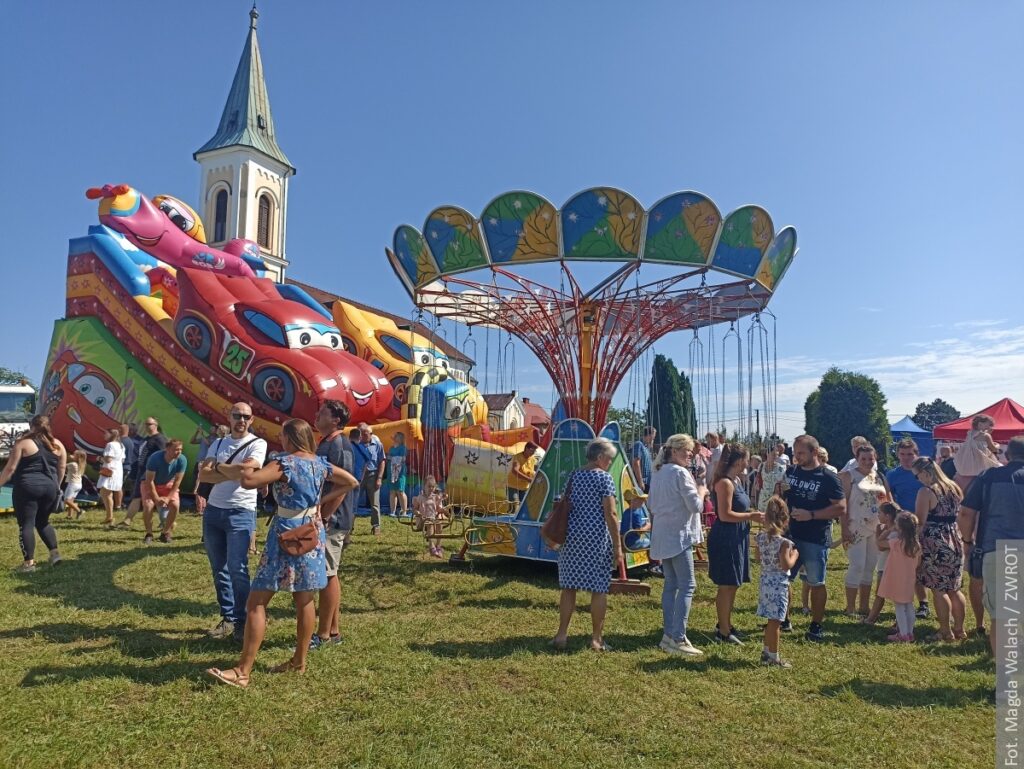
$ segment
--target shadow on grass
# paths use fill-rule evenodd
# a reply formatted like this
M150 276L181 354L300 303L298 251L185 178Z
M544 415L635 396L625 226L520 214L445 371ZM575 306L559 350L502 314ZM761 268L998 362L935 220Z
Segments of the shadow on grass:
M56 685L88 680L125 678L135 683L150 685L161 685L180 680L192 681L192 688L198 691L208 688L207 682L203 680L204 666L189 662L170 662L151 667L111 663L65 667L46 665L37 666L29 669L20 683L20 687L27 688ZM235 662L225 662L222 666L229 667Z
M126 589L115 584L115 574L121 569L147 558L160 559L190 550L200 550L202 545L181 546L159 548L139 546L131 549L81 553L59 569L48 569L41 572L16 576L20 583L14 590L19 593L57 599L68 605L83 609L116 610L128 607L136 609L150 616L172 617L182 614L205 616L216 610L211 580L209 601L200 602L178 598L160 598ZM153 571L172 579L173 571L158 567Z
M640 663L636 668L641 672L655 674L671 671L688 671L701 672L715 669L730 670L751 669L760 667L760 663L748 658L729 658L715 655L699 657L667 656L656 661Z
M122 655L143 659L150 659L171 654L222 651L230 655L239 651L241 647L237 642L211 639L204 630L156 629L139 629L126 624L121 624L102 627L91 625L71 623L48 623L30 627L0 631L0 640L41 636L48 642L59 644L99 641L107 642L71 650L74 655L87 655L108 649L118 649ZM293 636L265 638L261 649L272 649L280 647L292 648L295 642ZM281 622L290 622L294 628L294 613L286 613Z
M962 689L939 686L918 688L899 684L876 682L856 677L844 683L827 686L820 689L822 695L833 698L844 698L853 697L878 706L892 708L902 708L911 707L928 708L937 706L955 708L978 704L991 705L992 689L986 686L977 686L971 689Z

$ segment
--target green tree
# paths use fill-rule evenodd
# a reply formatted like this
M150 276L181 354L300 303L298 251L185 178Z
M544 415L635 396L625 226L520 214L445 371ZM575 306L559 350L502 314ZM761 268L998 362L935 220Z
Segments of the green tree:
M846 371L833 367L826 372L816 390L809 395L805 403L806 432L817 438L829 451L831 464L840 467L851 457L849 444L852 437L863 434L872 444L882 459L888 457L891 439L885 405L886 399L876 379L858 373Z
M647 423L645 414L641 411L635 411L631 408L612 408L608 410L607 422L615 421L619 423L621 430L622 441L627 447L636 441L641 439L642 432Z
M4 367L0 367L0 385L8 385L33 384L30 378L22 372Z
M680 376L671 359L659 354L654 358L648 396L648 421L657 431L656 441L659 442L668 436L685 431L686 425L684 418L682 383Z
M679 373L681 398L682 402L682 432L688 434L693 437L696 437L697 425L696 410L696 406L693 395L691 381L684 371L680 370Z
M937 425L960 418L961 413L949 403L937 398L930 403L918 403L912 418L915 423L922 428L930 431Z

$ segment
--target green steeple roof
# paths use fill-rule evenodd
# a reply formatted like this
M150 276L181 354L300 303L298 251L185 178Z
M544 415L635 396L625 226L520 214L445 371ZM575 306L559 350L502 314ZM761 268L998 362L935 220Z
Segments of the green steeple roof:
M251 147L289 167L294 175L295 169L277 144L269 99L263 75L263 68L256 31L259 14L254 6L250 13L250 28L216 134L194 153L194 158L205 152L239 145Z

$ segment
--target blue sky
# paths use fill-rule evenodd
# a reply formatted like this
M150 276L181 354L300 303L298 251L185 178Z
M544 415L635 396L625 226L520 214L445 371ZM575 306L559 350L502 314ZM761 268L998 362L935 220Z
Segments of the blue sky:
M291 187L288 245L292 276L401 314L412 308L382 255L396 225L420 222L437 205L455 202L476 213L498 192L531 188L559 204L581 189L602 183L631 191L647 206L676 189L700 189L726 211L752 201L769 209L777 226L796 225L801 251L771 305L779 319L780 433L791 436L802 429L802 401L832 363L871 374L881 382L895 420L924 400L942 397L967 413L1008 395L1024 401L1024 328L1019 321L1023 250L1016 234L1024 207L1024 164L1020 128L1024 121L1024 4L913 2L899 4L607 2L287 3L261 2L260 41L279 142L299 171ZM173 4L9 3L0 37L5 116L0 122L0 149L7 180L0 188L5 239L2 364L40 375L54 320L62 315L67 241L97 221L85 187L125 181L151 195L165 192L194 203L200 180L191 153L213 135L247 31L247 2ZM536 361L520 351L515 385L548 406L552 387ZM689 337L677 333L656 346L685 367Z

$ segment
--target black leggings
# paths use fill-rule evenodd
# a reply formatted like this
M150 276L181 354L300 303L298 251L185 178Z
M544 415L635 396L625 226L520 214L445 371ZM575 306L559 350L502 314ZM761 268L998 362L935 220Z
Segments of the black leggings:
M58 491L52 486L43 487L33 486L24 487L16 485L13 492L13 503L18 524L20 528L20 544L25 561L34 560L35 545L34 528L50 551L58 548L55 529L49 522L50 515L56 508Z

